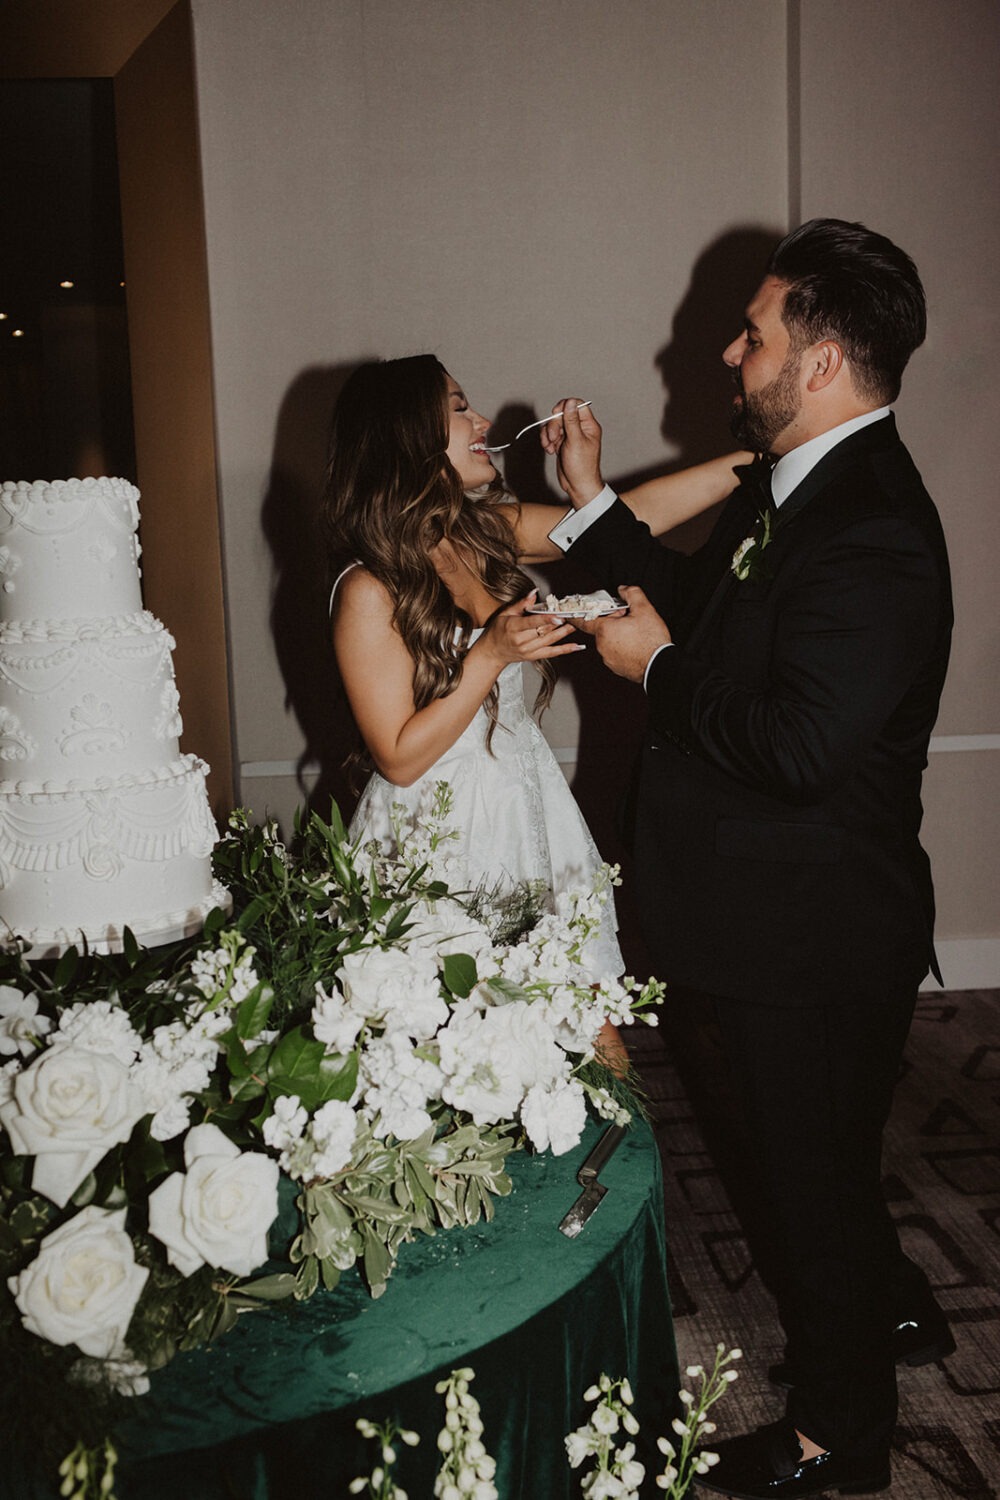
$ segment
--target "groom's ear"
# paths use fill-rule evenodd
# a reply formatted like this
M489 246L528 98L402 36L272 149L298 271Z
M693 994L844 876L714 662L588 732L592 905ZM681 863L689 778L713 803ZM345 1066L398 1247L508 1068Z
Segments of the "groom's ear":
M842 346L837 341L830 339L823 339L812 345L805 353L803 367L806 389L812 392L819 392L828 387L843 372L849 374L849 367Z

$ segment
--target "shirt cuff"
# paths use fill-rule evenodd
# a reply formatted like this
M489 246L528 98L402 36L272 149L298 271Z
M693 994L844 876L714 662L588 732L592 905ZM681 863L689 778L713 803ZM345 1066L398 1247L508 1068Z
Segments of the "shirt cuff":
M585 530L607 512L618 498L617 494L606 484L599 494L578 510L572 510L549 532L549 538L565 553Z
M653 664L662 651L669 649L674 645L673 641L664 643L654 651L646 666L643 677L643 690L647 690L648 677Z

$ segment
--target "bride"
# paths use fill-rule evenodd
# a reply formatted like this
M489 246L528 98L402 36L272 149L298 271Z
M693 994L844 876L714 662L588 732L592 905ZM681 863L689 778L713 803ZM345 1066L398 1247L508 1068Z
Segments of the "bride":
M590 882L601 858L551 751L522 700L521 665L530 662L542 677L535 707L542 710L552 696L555 658L583 649L558 613L530 613L538 594L518 563L554 560L563 556L547 536L564 512L548 505L519 505L504 489L485 444L490 421L472 409L461 387L432 354L364 364L347 380L334 410L325 507L333 585L331 608L334 650L344 687L373 772L352 820L350 835L393 843L393 804L402 804L411 818L427 818L438 782L447 781L467 886L501 894L525 881L538 882L550 906L557 892ZM723 498L733 487L732 456L646 484L625 499L657 534ZM587 964L594 979L623 972L610 897L601 930L588 947Z

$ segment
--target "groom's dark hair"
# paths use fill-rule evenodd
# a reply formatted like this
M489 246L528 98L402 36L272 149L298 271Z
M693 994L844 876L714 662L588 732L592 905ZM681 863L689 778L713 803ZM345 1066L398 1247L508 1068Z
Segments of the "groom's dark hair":
M833 219L812 219L787 235L772 253L765 272L787 285L781 316L797 348L804 348L826 337L837 341L845 352L857 394L880 405L894 400L900 391L902 373L913 350L923 342L926 332L926 302L923 288L913 260L889 239L859 223Z

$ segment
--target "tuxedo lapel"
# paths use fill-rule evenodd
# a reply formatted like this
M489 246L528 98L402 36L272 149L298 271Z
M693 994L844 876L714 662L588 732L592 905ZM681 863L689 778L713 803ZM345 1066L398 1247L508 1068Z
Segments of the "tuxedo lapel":
M876 423L872 423L840 442L817 463L780 507L774 508L770 484L770 464L762 458L755 459L752 464L738 467L735 472L740 475L739 496L746 499L744 514L748 527L734 542L734 547L752 530L767 507L772 511L771 531L773 542L815 497L829 487L839 475L854 466L867 454L900 445L892 414ZM747 586L735 576L730 565L720 577L687 642L688 649L695 649L712 633L721 611L734 589Z
M823 457L777 509L774 525L775 532L783 530L806 505L846 470L854 465L866 455L899 444L894 415L890 415L855 432L838 444Z

